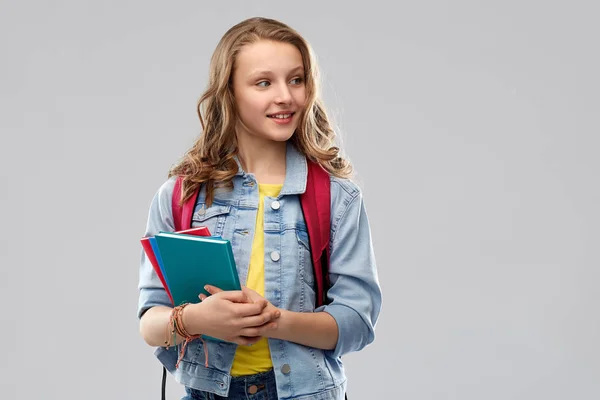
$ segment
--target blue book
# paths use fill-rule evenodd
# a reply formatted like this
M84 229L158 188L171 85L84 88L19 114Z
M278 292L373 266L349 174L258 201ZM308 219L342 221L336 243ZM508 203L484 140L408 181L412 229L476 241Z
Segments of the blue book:
M202 293L208 296L211 295L203 289L206 284L220 288L225 291L230 290L242 290L231 245L228 240L216 237L197 236L170 232L160 232L154 236L160 254L161 268L168 285L175 306L185 303L200 303L199 295ZM220 339L204 336L206 338L220 341Z
M167 277L166 277L164 268L161 255L156 241L155 237L149 237L148 240L151 246L157 262L167 285L167 287L170 287Z

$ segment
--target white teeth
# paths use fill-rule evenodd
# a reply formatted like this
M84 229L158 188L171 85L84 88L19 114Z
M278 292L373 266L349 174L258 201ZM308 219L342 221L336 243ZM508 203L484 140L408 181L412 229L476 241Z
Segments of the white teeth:
M291 117L291 114L278 114L270 116L273 118L284 119Z

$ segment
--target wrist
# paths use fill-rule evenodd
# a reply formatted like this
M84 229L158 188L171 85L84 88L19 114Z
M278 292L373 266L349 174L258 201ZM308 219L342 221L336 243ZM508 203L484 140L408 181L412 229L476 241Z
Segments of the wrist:
M277 323L276 328L272 330L268 336L275 339L283 339L283 340L287 337L286 332L288 332L291 324L291 319L293 319L293 312L285 309L279 308L280 314L279 318L277 318L276 323Z
M198 304L190 304L182 309L181 318L181 322L187 332L191 335L201 335L201 325L199 322L198 314L194 312Z

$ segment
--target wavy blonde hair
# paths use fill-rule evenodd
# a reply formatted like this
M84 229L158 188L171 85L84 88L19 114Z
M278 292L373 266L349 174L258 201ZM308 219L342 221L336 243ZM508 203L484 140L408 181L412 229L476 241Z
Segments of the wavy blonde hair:
M339 148L334 145L336 135L330 123L319 93L319 72L312 49L305 39L293 29L285 24L273 19L256 17L245 20L230 28L221 39L211 57L208 86L198 101L197 110L202 129L202 133L180 162L171 168L168 176L182 176L182 187L181 204L189 199L202 183L206 184L206 202L209 207L214 198L214 191L216 184L232 188L232 179L238 171L238 165L234 158L238 153L235 129L238 116L231 82L237 56L243 46L262 40L269 40L292 44L300 51L305 69L306 103L301 115L299 125L290 140L308 159L317 162L331 174L343 178L349 177L353 171L350 163L339 154Z

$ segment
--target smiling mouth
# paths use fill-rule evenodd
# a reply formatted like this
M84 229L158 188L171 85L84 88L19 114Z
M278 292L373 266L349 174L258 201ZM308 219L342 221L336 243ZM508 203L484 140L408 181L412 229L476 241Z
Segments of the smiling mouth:
M295 113L296 112L292 112L290 113L280 113L267 115L267 117L277 119L287 119L292 117Z

